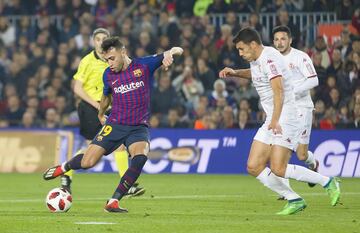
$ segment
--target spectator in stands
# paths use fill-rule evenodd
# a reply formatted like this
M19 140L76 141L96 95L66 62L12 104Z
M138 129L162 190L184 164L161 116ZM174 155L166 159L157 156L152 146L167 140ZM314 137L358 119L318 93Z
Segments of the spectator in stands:
M198 130L215 129L216 129L216 125L214 123L211 118L211 116L208 112L201 117L201 118L196 120L194 124L194 129Z
M236 128L241 129L249 129L254 128L257 126L252 123L251 123L249 119L249 115L247 111L245 110L240 110L238 114L238 122L236 126Z
M210 95L209 96L209 106L212 107L217 107L219 99L225 99L226 106L227 105L234 107L235 110L236 108L236 103L234 99L230 96L226 89L226 82L221 79L217 79L214 83L213 88L214 88Z
M355 104L353 112L353 122L352 122L348 124L348 128L356 129L354 128L359 129L360 127L360 103L356 104Z
M211 40L209 35L205 33L203 33L199 38L198 42L194 45L196 46L192 48L192 52L193 56L198 57L202 56L202 53L206 51L208 59L204 59L207 61L212 62L216 65L218 53L216 49L215 44Z
M8 3L5 7L3 14L6 15L23 15L28 13L27 10L29 10L25 8L25 4L20 0L13 0L9 2Z
M270 40L269 37L269 36L266 32L265 28L259 21L259 15L256 13L254 12L250 14L248 22L246 22L244 26L248 26L258 31L264 44L268 44Z
M319 87L320 87L325 84L327 75L326 70L322 65L322 54L320 53L315 53L312 58L314 66L315 69L319 80Z
M12 82L8 82L8 84L7 82L4 88L4 96L2 96L2 99L8 99L10 96L17 95L17 92L16 87Z
M329 99L329 94L331 90L337 86L336 83L336 76L334 75L329 75L326 80L326 84L320 87L317 87L317 94L316 98L319 99L325 100Z
M68 16L66 16L63 21L63 26L59 33L59 42L67 42L76 35L78 30L77 25L74 21L72 17Z
M36 4L35 9L35 14L39 16L41 16L53 14L54 10L51 6L49 2L49 0L38 0L38 4Z
M190 104L189 108L196 108L198 104L199 98L204 92L204 88L201 82L198 80L196 78L191 67L187 65L184 69L183 73L178 76L174 81L173 79L173 86L174 86L176 90L181 90L184 96L186 101Z
M212 110L210 111L211 119L212 123L213 121L214 126L216 126L216 129L219 129L221 124L222 119L221 112L216 110Z
M193 10L195 2L195 0L189 0L185 1L181 0L175 0L175 5L176 13L178 17L189 17L193 16Z
M214 0L213 3L208 6L207 10L207 14L220 13L226 13L228 11L229 7L225 0Z
M220 37L216 40L215 45L216 49L221 49L226 42L228 38L232 37L231 26L226 24L224 24L220 26Z
M229 9L236 11L234 12L245 13L250 13L254 11L251 6L248 2L248 0L232 0L230 4L229 5Z
M24 110L21 106L20 100L18 96L16 95L12 95L7 98L7 106L5 114L6 119L10 120L9 121L9 126L16 126L20 125L20 121L21 121Z
M360 8L357 8L354 13L352 17L352 26L356 28L358 34L360 34Z
M234 114L234 112L231 106L225 106L222 113L222 120L220 128L226 129L230 129L237 128L236 125Z
M108 5L107 0L98 0L96 5L93 9L93 15L95 15L95 19L96 27L106 27L106 15L111 13L113 9L112 10L111 4L109 4Z
M29 16L25 15L23 15L22 17L21 15L20 23L18 27L16 27L16 37L18 38L22 35L26 37L30 42L33 42L35 40L36 36L36 29L32 26L30 24L30 20Z
M81 24L80 26L79 33L74 38L76 44L76 48L78 51L82 51L82 55L91 51L90 45L90 41L91 29L89 25L85 24ZM85 50L87 51L84 51Z
M154 114L152 114L149 120L150 127L153 128L159 128L160 124L160 120L158 115Z
M320 122L324 117L325 113L325 105L323 101L324 100L317 100L315 103L315 108L313 122L313 127L315 128L319 128Z
M23 114L21 124L20 126L24 128L28 129L36 127L35 120L34 121L34 116L31 112L27 111Z
M177 104L178 102L177 94L175 90L171 85L170 72L164 72L159 76L158 80L158 84L157 87L152 90L151 106L151 110L152 114L164 114L168 113L169 109Z
M68 12L69 10L71 11L67 14L73 19L76 19L80 18L83 13L88 12L89 12L90 7L82 0L72 0L71 3L71 7L69 7ZM75 20L74 21L75 27L79 26L78 25L77 21Z
M40 106L40 110L45 112L47 109L51 108L55 108L55 106L57 94L56 90L51 86L50 85L46 87L46 90L44 98L41 101Z
M325 68L326 70L329 66L331 61L331 57L329 51L327 47L327 45L323 36L318 36L316 39L314 48L314 52L316 53L320 53L322 56L321 62L321 66Z
M39 99L35 96L33 97L31 97L27 99L26 104L26 112L31 112L35 119L36 118L39 116Z
M59 117L57 113L55 108L48 108L45 113L45 121L42 127L49 129L54 129L60 127L59 122Z
M352 0L341 0L340 4L337 4L335 8L336 13L339 20L351 20L351 18L354 12L354 2L353 4Z
M277 22L276 26L284 25L290 28L292 33L292 47L297 48L299 47L300 39L300 35L299 26L294 24L290 19L288 11L283 9L280 9L278 12Z
M349 110L346 104L343 104L340 108L340 109L337 116L338 121L337 126L337 128L347 128L348 126L351 122L351 118L349 116Z
M155 44L152 40L149 32L144 31L140 33L138 40L138 48L142 48L146 51L146 55L155 54L156 52Z
M200 58L198 58L197 61L197 76L201 82L203 86L206 91L210 92L213 87L214 83L217 79L213 70L209 68L207 64L204 59Z
M349 97L353 91L354 90L359 86L359 75L356 64L352 61L348 60L345 64L345 68L338 74L337 78L337 82L339 90L346 95L343 97Z
M315 0L313 4L313 6L311 10L314 12L329 12L334 10L335 4L334 0Z
M327 108L325 111L324 117L320 120L319 124L319 128L322 129L327 130L331 130L335 129L335 126L337 122L336 116L336 112L334 108L330 107L331 108Z
M339 110L342 103L339 91L337 88L332 88L329 93L328 96L329 96L328 100L327 104L326 102L327 107L331 107L336 111L338 108Z
M11 25L8 21L7 17L3 16L0 16L0 39L4 44L7 47L13 46L16 39L16 32L15 27Z
M164 123L160 125L162 129L163 128L188 128L188 125L185 124L179 121L179 117L178 112L176 108L170 108L167 115L167 118Z
M334 47L339 49L341 52L341 57L343 61L344 61L347 56L348 56L352 49L351 47L351 43L350 34L349 30L345 29L341 32L340 36L340 40L334 44Z
M9 121L6 119L4 119L0 118L0 128L7 128L11 125L9 125Z
M332 53L331 60L331 62L328 68L327 69L327 74L336 75L340 72L341 69L343 64L341 56L341 51L338 49L334 49Z
M237 103L240 103L241 100L244 99L248 100L253 109L257 109L255 108L253 108L257 105L259 97L255 89L252 85L249 79L236 79L237 85L237 86L232 96L233 96Z
M240 26L240 24L237 17L237 13L232 9L230 9L226 14L226 24L230 26L232 31L232 33L230 34L234 35L241 29Z

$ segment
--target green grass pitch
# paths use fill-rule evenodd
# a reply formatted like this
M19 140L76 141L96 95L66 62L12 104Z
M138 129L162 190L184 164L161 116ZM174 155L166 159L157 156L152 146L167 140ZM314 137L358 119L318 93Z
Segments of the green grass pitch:
M61 233L82 232L90 233L95 232L139 232L143 233L160 232L202 232L207 233L211 232L278 233L307 233L311 232L322 233L360 233L360 179L352 178L343 178L341 185L343 194L341 200L343 204L335 207L330 206L328 197L321 187L310 188L304 183L292 182L293 188L304 197L308 205L306 210L292 216L276 216L275 213L285 205L285 201L277 201L275 194L264 187L253 177L236 175L174 175L170 174L154 175L142 175L140 179L141 185L147 188L147 192L143 196L135 198L125 198L120 205L129 209L129 214L120 214L106 213L102 210L106 200L113 192L118 182L118 174L75 174L73 189L73 205L68 213L55 214L49 212L45 206L45 196L50 189L59 186L59 180L44 182L40 174L0 174L0 233L28 233L57 232ZM83 223L109 223L107 224L85 224Z

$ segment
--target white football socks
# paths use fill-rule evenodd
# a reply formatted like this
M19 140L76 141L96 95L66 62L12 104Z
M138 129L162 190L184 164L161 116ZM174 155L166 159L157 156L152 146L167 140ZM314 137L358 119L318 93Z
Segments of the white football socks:
M305 162L306 165L307 163L307 165L312 167L313 169L316 165L316 163L314 154L310 151L307 152L308 156Z
M266 187L270 189L275 192L281 196L285 197L285 199L290 200L301 198L299 195L292 190L289 184L287 185L283 182L286 182L284 178L279 177L275 175L271 172L270 168L266 167L256 178Z
M289 178L305 182L319 184L323 186L323 187L329 182L330 178L322 175L307 168L300 166L292 164L288 164L286 170L284 179L285 178Z

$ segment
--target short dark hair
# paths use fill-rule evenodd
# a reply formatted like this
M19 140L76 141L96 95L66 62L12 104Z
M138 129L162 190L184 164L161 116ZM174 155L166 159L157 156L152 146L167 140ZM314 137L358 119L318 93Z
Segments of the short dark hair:
M116 36L113 36L106 39L102 42L101 47L104 52L106 52L112 48L118 49L122 49L126 47L124 45L120 40L120 38Z
M282 25L275 27L272 31L272 37L274 38L275 33L279 32L283 32L287 33L288 37L290 38L292 37L290 28L284 25Z
M254 41L259 44L262 44L261 38L258 32L255 30L249 27L245 27L239 31L233 39L233 43L236 44L241 41L246 44L250 44L253 40Z

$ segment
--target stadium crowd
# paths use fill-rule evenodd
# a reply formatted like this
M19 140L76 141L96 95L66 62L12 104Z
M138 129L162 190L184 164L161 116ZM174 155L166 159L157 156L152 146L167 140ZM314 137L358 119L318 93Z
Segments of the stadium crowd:
M271 35L267 35L259 21L259 13L270 12L278 12L278 19L275 26L281 24L289 26L293 31L293 46L307 52L312 58L321 84L311 92L315 106L313 127L323 129L348 128L360 128L360 38L345 27L338 41L332 45L328 45L323 37L318 36L312 45L306 47L297 26L289 20L289 13L307 11L335 11L339 20L348 20L360 32L360 18L359 1L345 0L234 0L230 1L218 0L211 1L179 0L156 1L126 0L58 0L54 1L46 0L0 0L0 127L54 128L78 125L78 118L76 109L79 99L73 94L72 87L73 78L81 58L93 49L91 42L92 31L98 27L105 27L114 35L120 36L131 57L139 57L163 52L173 46L180 46L185 49L183 58L176 60L174 68L156 73L152 94L152 116L149 122L153 128L238 129L258 127L265 118L256 91L249 81L244 79L231 79L221 80L217 78L219 70L226 66L237 68L249 67L239 56L232 42L233 35L244 26L254 27L259 31L265 44L271 43ZM227 17L223 25L213 25L208 16L213 13L223 13ZM237 21L236 13L250 13L249 21L241 24ZM57 25L51 19L52 15L62 16L61 25ZM9 16L20 16L19 20L11 24ZM39 17L35 25L31 24L31 16Z

